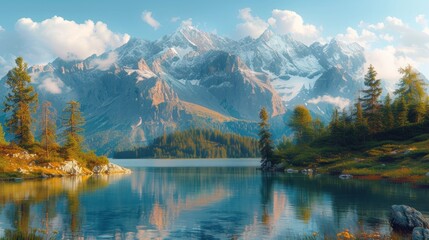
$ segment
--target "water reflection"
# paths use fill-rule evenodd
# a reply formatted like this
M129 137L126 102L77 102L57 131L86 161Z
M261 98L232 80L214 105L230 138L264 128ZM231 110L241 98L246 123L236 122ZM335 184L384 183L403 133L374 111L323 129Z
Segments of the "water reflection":
M254 168L229 168L215 167L205 168L136 168L132 175L125 176L60 178L32 181L25 181L21 183L0 182L0 237L5 234L4 229L14 229L24 233L29 233L35 229L43 230L46 235L69 239L92 239L96 238L119 239L268 239L305 237L317 231L319 238L330 237L347 228L353 232L364 231L390 234L387 218L390 205L399 203L412 205L427 214L429 210L426 199L429 195L428 190L411 188L407 185L354 180L343 181L336 178L320 176L311 178L303 175L262 174Z

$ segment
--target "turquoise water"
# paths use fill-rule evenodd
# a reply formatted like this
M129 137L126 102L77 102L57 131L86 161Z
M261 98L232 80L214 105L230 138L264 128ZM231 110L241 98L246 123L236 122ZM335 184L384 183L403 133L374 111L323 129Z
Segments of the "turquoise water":
M112 160L120 165L132 168L133 174L96 177L58 178L19 182L0 182L0 236L4 236L7 231L21 230L21 232L40 231L39 235L62 239L240 239L301 239L316 233L320 237L335 237L336 233L348 228L352 232L364 231L391 234L387 219L391 204L408 204L418 209L428 216L429 212L428 198L429 190L413 188L409 185L359 180L341 180L335 177L325 176L310 176L299 174L264 174L256 170L259 160L249 159L231 159L229 160Z

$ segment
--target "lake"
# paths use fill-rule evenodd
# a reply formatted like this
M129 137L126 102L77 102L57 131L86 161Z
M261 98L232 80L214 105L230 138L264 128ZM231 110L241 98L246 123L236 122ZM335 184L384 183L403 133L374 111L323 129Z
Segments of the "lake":
M132 169L133 173L129 175L55 178L14 182L0 182L0 237L18 230L22 232L38 231L44 236L60 239L303 239L314 234L321 239L326 236L334 238L338 232L348 229L352 232L380 232L384 234L391 234L387 220L391 204L406 204L414 207L429 216L429 190L413 188L407 184L396 184L383 181L345 180L329 176L309 176L301 174L265 174L255 169L260 161L253 159L235 159L213 160L112 160L113 162Z

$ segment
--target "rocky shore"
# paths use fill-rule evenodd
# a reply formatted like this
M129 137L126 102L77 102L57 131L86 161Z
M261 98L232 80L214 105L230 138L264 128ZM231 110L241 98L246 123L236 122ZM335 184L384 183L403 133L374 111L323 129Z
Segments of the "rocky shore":
M3 170L3 174L0 176L0 180L16 180L40 178L60 177L69 176L101 175L122 174L130 174L131 170L122 167L113 163L109 163L104 165L99 165L89 168L76 160L72 159L67 161L49 162L39 162L35 159L38 157L34 154L30 154L26 152L22 152L11 154L4 156L8 166Z

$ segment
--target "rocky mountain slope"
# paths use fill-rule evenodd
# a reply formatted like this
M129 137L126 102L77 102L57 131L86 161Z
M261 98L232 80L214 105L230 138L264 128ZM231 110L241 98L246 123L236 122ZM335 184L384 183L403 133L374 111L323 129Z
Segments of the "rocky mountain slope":
M346 101L351 101L361 84L365 60L362 47L357 44L347 44L334 40L326 44L314 43L310 47L287 35L283 36L277 35L268 29L257 39L246 38L236 41L201 31L191 25L183 25L175 32L156 41L147 41L134 38L124 45L112 51L78 61L68 61L57 59L51 63L41 66L33 66L29 69L40 97L40 101L49 100L59 111L71 98L80 101L86 120L86 135L87 143L101 152L108 152L117 147L122 148L143 144L165 132L193 127L210 127L252 136L256 136L259 109L265 106L273 119L273 125L276 136L280 136L287 131L283 122L286 111L297 104L306 104L315 113L327 118L334 107L338 107ZM6 91L3 77L0 95L4 95Z

